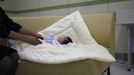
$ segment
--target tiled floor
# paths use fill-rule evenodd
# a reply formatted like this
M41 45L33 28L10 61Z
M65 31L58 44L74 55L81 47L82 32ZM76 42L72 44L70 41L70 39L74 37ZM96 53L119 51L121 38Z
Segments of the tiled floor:
M131 70L132 71L127 71L127 65L125 64L117 63L117 62L113 64L110 69L111 69L111 75L134 75L134 65ZM103 75L108 75L106 73Z

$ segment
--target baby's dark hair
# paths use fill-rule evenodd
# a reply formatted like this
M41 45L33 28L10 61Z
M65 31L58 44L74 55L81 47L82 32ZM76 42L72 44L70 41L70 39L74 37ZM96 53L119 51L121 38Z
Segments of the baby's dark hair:
M62 43L62 44L66 44L65 45L69 43L73 43L72 39L70 37L66 36L66 38Z

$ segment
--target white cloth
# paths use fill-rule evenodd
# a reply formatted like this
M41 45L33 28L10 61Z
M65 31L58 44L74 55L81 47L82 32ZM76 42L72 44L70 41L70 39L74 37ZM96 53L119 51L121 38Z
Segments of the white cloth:
M76 43L77 44L73 44L69 43L68 45L62 45L58 46L46 43L41 44L36 46L34 46L27 44L19 42L18 42L13 46L12 47L19 51L18 52L20 56L20 58L31 61L41 63L54 64L65 63L80 60L89 59L101 61L108 62L114 62L115 60L113 56L109 53L107 49L97 43L93 38L87 28L82 17L78 11L77 11L73 13L60 20L54 24L47 28L39 32L38 33L44 36L48 35L48 33L53 33L55 38L56 37L63 35L68 36L72 38L74 43Z
M57 40L58 39L54 38L55 37L51 34L49 34L45 37L43 38L45 39L41 40L43 44L46 43L48 43L54 45L58 47L59 45L59 47L62 46Z
M35 46L30 45L22 43L16 43L16 45L14 45L16 49L17 49L19 54L22 59L28 60L34 62L40 63L55 64L67 63L69 62L81 60L90 59L106 62L114 62L115 60L110 54L107 50L107 49L97 44L87 45L81 45L65 46L63 45L57 46L47 43L42 44Z
M49 43L52 44L54 40L56 40L52 34L49 34L45 37L44 38L43 42Z

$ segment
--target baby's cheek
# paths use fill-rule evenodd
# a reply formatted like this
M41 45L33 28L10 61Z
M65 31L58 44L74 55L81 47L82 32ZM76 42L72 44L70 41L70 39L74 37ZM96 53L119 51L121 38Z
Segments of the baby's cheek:
M60 44L64 43L64 40L60 40Z

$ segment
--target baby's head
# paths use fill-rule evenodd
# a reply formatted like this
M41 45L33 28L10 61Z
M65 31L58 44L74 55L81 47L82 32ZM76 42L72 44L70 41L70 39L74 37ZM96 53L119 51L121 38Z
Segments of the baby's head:
M73 42L71 38L67 36L61 36L57 38L57 41L61 44L65 44L65 45L69 43L72 43Z

